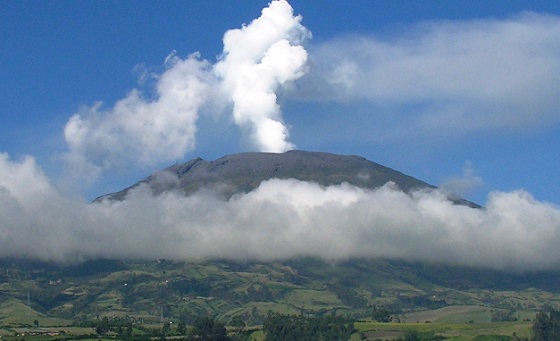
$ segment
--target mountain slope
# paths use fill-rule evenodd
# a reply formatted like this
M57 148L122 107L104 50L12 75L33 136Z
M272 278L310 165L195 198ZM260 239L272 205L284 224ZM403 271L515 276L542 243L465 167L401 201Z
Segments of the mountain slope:
M372 189L380 187L389 182L394 182L401 190L408 192L418 189L432 188L436 187L392 169L370 161L362 157L341 155L321 152L294 151L283 153L244 153L228 155L213 161L207 161L200 158L193 159L185 163L169 167L121 191L99 197L95 201L108 200L122 200L127 196L128 191L142 184L148 184L155 195L169 190L180 189L185 195L189 195L203 188L214 188L227 198L236 193L243 192L249 192L258 187L261 182L272 178L283 179L292 179L315 182L324 186L339 184L345 182L358 187ZM451 198L454 202L474 207L479 206L455 196ZM176 177L166 177L165 174L171 174Z
M36 317L44 324L58 325L66 318L67 323L94 320L101 316L117 317L159 324L162 316L174 321L184 320L190 323L198 316L216 316L226 324L234 317L240 317L249 325L260 325L269 310L281 313L327 315L337 312L360 318L370 318L375 307L382 307L402 318L417 311L432 310L450 306L475 306L482 311L477 322L490 322L490 310L514 310L518 313L533 314L544 305L557 306L560 301L560 272L541 272L519 275L477 268L417 263L380 259L374 260L356 259L338 263L331 263L311 258L298 258L281 262L234 262L222 260L197 263L160 260L140 262L128 261L96 260L70 267L20 260L0 260L0 325L31 324ZM465 314L459 322L465 323L474 317Z

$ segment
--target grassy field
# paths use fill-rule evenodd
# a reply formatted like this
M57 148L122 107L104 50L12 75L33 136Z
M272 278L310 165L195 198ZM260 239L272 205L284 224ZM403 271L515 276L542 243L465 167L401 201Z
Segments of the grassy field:
M0 304L0 320L4 326L19 326L24 325L33 326L36 320L42 326L68 326L72 321L60 318L46 316L30 308L26 305L19 301L14 299L8 299Z
M450 323L469 323L470 321L473 323L481 323L490 322L491 318L491 312L489 308L481 306L470 306L453 306L445 307L440 309L415 312L403 315L401 319L402 322L413 323L427 323L431 322Z
M374 339L389 340L402 336L406 331L413 330L418 331L420 335L440 335L449 340L458 341L469 341L483 335L488 336L494 335L513 336L514 334L519 337L531 337L532 322L502 322L477 324L439 323L388 323L366 322L357 322L356 327L359 332L366 336L368 340L376 340Z
M335 307L343 305L336 295L332 293L327 291L309 290L293 290L284 298L286 302L295 306L304 306L309 309L315 310L324 309L331 309Z

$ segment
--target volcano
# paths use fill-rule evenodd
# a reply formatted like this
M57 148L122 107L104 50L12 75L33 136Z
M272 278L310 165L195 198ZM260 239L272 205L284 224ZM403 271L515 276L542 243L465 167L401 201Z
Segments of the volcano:
M390 182L394 184L403 191L409 193L418 190L432 190L437 188L425 182L390 168L376 163L355 155L341 155L323 152L316 152L294 150L283 153L272 153L252 152L227 155L213 161L208 161L201 158L196 158L184 163L174 165L155 173L123 190L98 197L95 201L99 202L105 200L120 201L125 199L129 191L143 184L149 186L155 196L167 191L180 191L186 195L191 195L202 189L210 189L218 193L226 200L236 193L247 193L257 188L261 182L272 179L292 179L309 182L314 182L324 186L336 185L345 183L362 188L371 189L378 188ZM455 203L472 207L480 207L454 194L449 194L448 198Z

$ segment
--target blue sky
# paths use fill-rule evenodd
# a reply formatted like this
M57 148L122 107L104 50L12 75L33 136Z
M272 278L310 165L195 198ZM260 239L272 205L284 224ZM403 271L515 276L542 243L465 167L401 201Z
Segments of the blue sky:
M482 44L472 43L477 31L480 39L497 31L492 25L525 22L527 27L542 25L542 31L529 33L544 38L529 48L546 50L541 57L553 67L560 64L559 44L547 45L547 31L558 27L560 7L556 1L517 1L499 2L477 1L379 1L325 2L291 1L294 13L303 16L302 23L313 35L302 43L309 54L310 69L288 89L277 91L283 121L289 129L289 141L299 149L360 155L436 185L445 185L484 205L488 192L525 189L538 200L558 203L560 132L560 113L550 108L558 108L558 78L536 80L538 95L527 93L523 87L496 92L496 102L489 96L477 97L469 83L489 76L484 60L489 57ZM46 2L24 1L0 1L0 48L0 151L8 153L12 161L31 155L55 183L62 183L68 174L63 159L69 148L64 136L64 128L70 118L85 106L90 107L100 100L107 111L133 89L139 89L147 99L152 95L153 79L141 83L142 74L163 74L165 60L174 50L180 59L198 50L201 59L214 64L223 49L222 37L227 30L238 28L258 17L268 1L237 2L225 1L60 1ZM227 107L218 117L210 115L198 117L195 147L185 149L185 153L142 164L129 164L103 170L99 177L79 189L89 198L122 188L164 166L198 156L211 160L229 153L257 150L243 135L243 129L232 123ZM450 35L440 41L444 45L466 39L466 58L480 58L449 66L449 78L442 77L437 65L418 80L404 79L400 83L394 80L402 76L403 70L389 79L363 80L355 86L383 87L390 82L391 93L351 89L324 89L320 74L349 61L363 69L386 63L386 58L400 58L386 51L400 49L412 59L416 50L426 63L446 55L446 46L432 53L427 51L444 32ZM530 70L535 55L520 60L505 54L489 61L512 62L510 78L496 79L493 88L508 87L514 80L547 76L547 71L537 70L533 73L515 76L524 62ZM375 41L377 59L368 57L356 41ZM425 79L431 79L430 71L438 82L435 89L411 98L416 88L426 88ZM472 68L466 81L455 68L465 65ZM505 40L508 34L519 38L520 32L500 32L494 39ZM501 108L509 97L520 99L510 108ZM486 121L492 110L503 112ZM459 95L464 80L465 99ZM454 93L446 93L446 81ZM434 120L429 129L426 120ZM540 107L548 99L549 106ZM431 116L429 110L439 111Z

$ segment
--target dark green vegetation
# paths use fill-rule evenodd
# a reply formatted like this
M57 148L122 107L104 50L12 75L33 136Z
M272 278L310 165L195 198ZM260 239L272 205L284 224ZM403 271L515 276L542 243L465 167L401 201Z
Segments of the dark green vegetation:
M162 260L147 262L128 262L108 260L89 261L75 266L63 266L19 260L0 260L0 327L4 330L18 328L40 328L52 326L74 326L90 329L84 334L141 335L140 326L152 326L160 330L163 323L172 322L171 333L179 335L178 328L189 329L201 318L211 316L215 322L228 327L228 333L234 328L244 329L263 325L268 317L280 314L310 317L304 323L316 323L311 317L327 317L335 315L365 321L356 324L359 333L372 340L388 336L388 339L401 337L411 325L423 335L470 335L469 341L478 335L528 336L535 314L545 306L557 307L560 300L560 272L547 272L516 275L472 268L420 264L383 260L355 260L332 264L315 259L306 258L272 263L237 263L226 261L198 263L173 262ZM99 325L106 317L107 321L122 321L120 326Z
M542 312L538 313L535 320L533 325L534 341L547 341L560 340L560 311L552 309L548 309L547 308L548 312Z
M339 316L331 315L323 317L319 317L288 315L273 313L269 313L264 323L263 328L267 341L306 341L349 340L354 331L354 321L343 316Z

